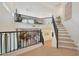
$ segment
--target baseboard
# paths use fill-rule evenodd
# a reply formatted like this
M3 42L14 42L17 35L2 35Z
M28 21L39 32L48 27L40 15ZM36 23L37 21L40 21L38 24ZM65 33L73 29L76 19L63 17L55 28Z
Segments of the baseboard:
M30 51L34 49L42 46L42 43L40 43L26 48L20 49L16 51L4 54L1 56L16 56L25 52L26 52Z

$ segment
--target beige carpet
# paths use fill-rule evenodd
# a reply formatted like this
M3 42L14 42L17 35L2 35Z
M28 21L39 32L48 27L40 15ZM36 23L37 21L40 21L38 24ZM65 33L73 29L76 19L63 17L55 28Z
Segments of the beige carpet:
M44 42L44 48L51 48L52 46L52 41L50 40L48 40Z
M66 48L58 48L58 49L57 48L52 48L50 43L51 41L47 41L46 43L47 43L47 44L45 44L43 47L38 48L31 51L20 54L18 56L79 56L79 51L76 51L76 50L66 49ZM48 45L47 45L48 44Z
M43 48L38 48L33 50L29 52L26 52L24 53L17 56L79 56L79 52L74 50L67 49L61 48L55 49L57 48L45 48L41 47Z

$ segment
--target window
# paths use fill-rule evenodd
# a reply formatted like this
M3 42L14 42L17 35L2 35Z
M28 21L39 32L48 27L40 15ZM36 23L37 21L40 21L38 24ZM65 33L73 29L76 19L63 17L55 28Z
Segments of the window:
M27 23L27 20L25 19L22 20L23 23Z
M33 24L34 24L34 20L28 20L28 23Z
M30 20L24 19L23 18L22 23L30 24L34 24L34 20L28 19Z

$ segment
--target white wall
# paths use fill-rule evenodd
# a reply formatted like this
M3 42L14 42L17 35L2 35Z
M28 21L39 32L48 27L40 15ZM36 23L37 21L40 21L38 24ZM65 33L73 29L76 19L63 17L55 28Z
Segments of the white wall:
M11 31L15 30L14 21L14 20L11 14L3 7L2 3L0 3L0 31Z
M50 34L51 38L50 40L52 41L52 47L56 48L57 46L57 42L55 34L55 32L52 22L52 18L51 17L49 18L44 19L44 24L48 25L47 28L51 27L50 28L50 30L48 31L51 31L51 33L49 32L50 33L51 35ZM52 31L53 32L53 36L52 38Z
M56 17L60 16L63 21L64 19L64 11L65 13L64 8L64 4L62 4L54 8L54 12L53 13L55 20L57 20Z
M71 36L71 37L75 42L75 43L78 47L79 50L79 3L75 2L73 2L72 5L72 19L65 21L64 22L65 28L66 26L68 30Z
M23 3L21 2L17 2L14 4L18 11L18 13L30 16L38 17L41 18L46 17L50 17L52 14L52 10L46 6L42 5L42 3L36 2L27 2Z
M0 3L0 32L10 31L14 31L15 29L14 18L13 18L11 13L9 13L7 9L4 7L2 3ZM2 53L6 52L5 51L5 48L4 50L5 46L4 41L5 41L4 36L2 33L3 37L2 35L2 50L3 48ZM8 45L7 43L8 47L7 49L9 50L10 46L10 39L8 39ZM13 50L13 40L15 39L12 39L11 42L11 47ZM16 43L18 42L16 41L15 40L15 44L16 46L14 47L17 47ZM12 35L12 37L13 37L13 36Z

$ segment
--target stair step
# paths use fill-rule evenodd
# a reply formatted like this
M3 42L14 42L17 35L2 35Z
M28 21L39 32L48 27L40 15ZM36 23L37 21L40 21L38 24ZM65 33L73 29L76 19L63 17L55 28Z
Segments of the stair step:
M57 29L60 31L68 31L65 29Z
M65 29L65 27L56 27L59 29Z
M63 27L59 28L61 27L59 27L56 28L61 29L67 29Z
M60 32L57 34L64 35L69 35L69 33L60 33Z
M73 40L65 38L59 38L59 41L64 41L71 42L75 42Z
M66 34L58 33L58 35L67 36L69 36L69 34Z
M58 32L58 35L65 35L69 36L69 33Z
M64 31L58 31L59 34L70 34L68 32Z
M58 36L58 38L68 39L72 39L71 38L70 36Z
M68 43L58 42L59 46L63 46L72 47L78 47L72 43Z
M60 34L57 36L62 37L71 37L68 35L62 35Z
M65 31L58 31L59 34L62 34L66 33L67 34L69 32Z
M58 29L58 31L66 31L68 30L62 29Z
M59 28L66 28L63 26L56 26Z
M63 24L60 24L56 23L56 25L62 25L63 27Z
M60 30L57 32L69 32L67 30L65 31L60 31Z
M64 46L59 46L59 48L63 48L67 49L76 50L77 52L77 48L76 47L72 47Z
M58 27L65 27L62 25L55 25Z
M58 30L67 30L64 28L59 28L57 27Z
M65 27L62 25L57 25L57 27Z
M70 37L58 37L58 39L66 40L70 40L72 38Z
M63 43L75 43L72 41L68 41L58 40L58 42Z
M64 27L56 27L59 29L67 29Z

